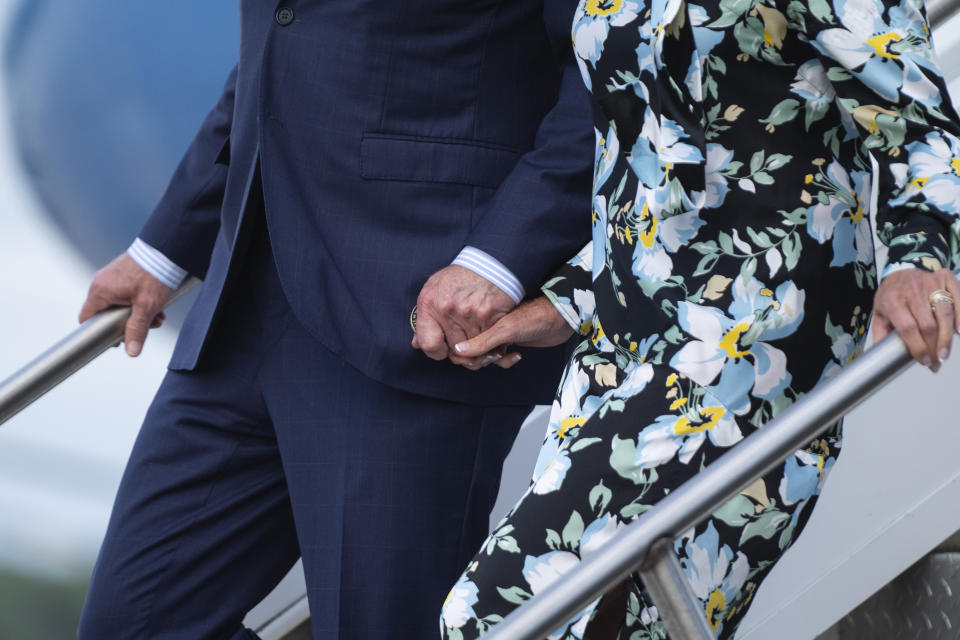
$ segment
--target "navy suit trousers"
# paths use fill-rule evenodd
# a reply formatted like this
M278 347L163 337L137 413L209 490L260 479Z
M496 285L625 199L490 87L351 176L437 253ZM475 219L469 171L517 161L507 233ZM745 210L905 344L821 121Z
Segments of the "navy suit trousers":
M420 640L437 636L439 609L448 590L486 535L488 514L498 489L500 465L529 407L474 406L412 395L371 380L323 348L300 323L288 305L277 276L262 212L250 218L249 245L223 298L207 348L195 371L169 371L147 414L124 475L94 573L79 632L81 640L160 638L189 640L256 637L242 627L242 618L280 579L302 553L315 638L351 640L382 639Z

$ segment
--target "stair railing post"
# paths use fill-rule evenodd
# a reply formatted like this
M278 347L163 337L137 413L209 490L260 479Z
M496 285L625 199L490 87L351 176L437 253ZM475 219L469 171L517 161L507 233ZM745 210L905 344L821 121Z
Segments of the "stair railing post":
M673 550L674 542L671 538L662 538L651 546L644 566L640 569L639 573L644 586L652 598L654 603L670 637L685 640L715 640L715 634L706 617L704 608L695 594Z

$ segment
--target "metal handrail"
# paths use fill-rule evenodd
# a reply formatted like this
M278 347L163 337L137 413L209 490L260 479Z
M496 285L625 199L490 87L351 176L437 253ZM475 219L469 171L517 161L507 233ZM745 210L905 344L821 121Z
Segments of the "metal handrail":
M60 341L22 368L0 383L0 426L61 382L122 339L125 325L132 311L129 306L111 308L97 313ZM167 307L199 284L198 278L190 277L172 295Z
M960 3L955 0L929 0L925 3L928 20L932 28L937 28L960 11Z
M787 456L806 445L825 429L907 368L913 361L899 336L893 333L844 368L827 383L817 387L775 419L756 431L663 499L652 509L624 528L603 547L584 559L578 567L508 615L484 637L489 640L540 640L570 619L609 588L639 571L646 587L655 589L652 594L670 635L687 640L714 639L697 600L692 595L673 551L673 541L755 480L782 463Z
M282 640L289 638L291 634L303 632L306 638L304 626L310 618L309 607L306 594L304 594L268 621L255 630L257 634L262 640Z

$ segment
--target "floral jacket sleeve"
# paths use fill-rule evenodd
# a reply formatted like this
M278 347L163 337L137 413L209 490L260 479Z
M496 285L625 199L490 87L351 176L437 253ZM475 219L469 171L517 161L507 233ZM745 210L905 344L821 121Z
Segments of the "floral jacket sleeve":
M960 244L960 129L941 74L935 61L924 9L921 0L836 0L830 4L824 0L792 0L787 6L788 19L798 24L818 53L837 94L837 103L849 117L845 135L859 134L865 151L869 151L879 164L877 230L880 240L889 247L888 263L883 275L912 265L934 271L942 266L957 270Z
M571 327L583 335L589 335L593 329L595 310L594 294L592 288L591 266L593 255L593 241L582 247L580 252L561 267L542 287L543 292Z

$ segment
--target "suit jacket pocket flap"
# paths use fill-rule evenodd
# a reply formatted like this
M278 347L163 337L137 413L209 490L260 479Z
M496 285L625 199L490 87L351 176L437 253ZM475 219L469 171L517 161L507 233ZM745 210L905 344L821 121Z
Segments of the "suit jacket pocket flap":
M517 163L520 153L511 149L469 141L379 134L365 134L361 142L361 177L369 179L450 183L496 188Z

